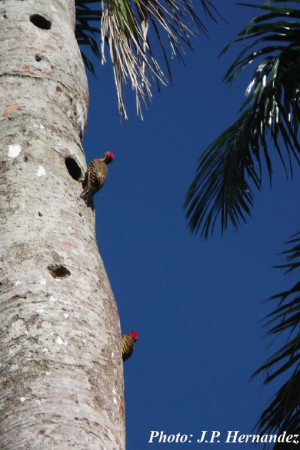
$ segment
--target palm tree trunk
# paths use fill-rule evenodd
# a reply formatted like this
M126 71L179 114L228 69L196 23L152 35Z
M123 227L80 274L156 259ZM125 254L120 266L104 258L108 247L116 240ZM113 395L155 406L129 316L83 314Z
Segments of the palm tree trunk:
M74 34L75 9L73 0L38 0L25 2L11 0L0 4L0 39L1 43L0 78L1 135L0 140L0 321L0 449L49 448L121 449L125 448L123 384L123 370L120 351L120 329L117 308L103 264L98 252L95 234L94 214L79 197L81 190L80 178L86 167L81 141L84 133L88 100L87 81L80 53Z

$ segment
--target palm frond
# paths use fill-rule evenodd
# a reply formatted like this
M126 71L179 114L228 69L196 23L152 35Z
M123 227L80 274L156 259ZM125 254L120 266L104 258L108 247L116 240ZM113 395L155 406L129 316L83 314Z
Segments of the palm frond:
M255 377L261 373L267 373L263 384L267 384L281 375L288 377L273 399L261 415L256 427L260 434L276 433L276 435L282 434L285 430L287 434L300 434L300 281L287 290L273 296L269 300L274 300L278 302L275 310L266 317L266 325L269 329L267 335L272 336L287 336L287 343L270 357L252 376ZM276 267L284 268L288 273L300 267L300 232L297 232L286 244L292 247L282 253L286 255L287 263ZM280 446L278 443L272 448L276 449ZM299 448L295 445L288 448Z
M221 230L225 231L230 221L235 229L250 216L254 198L253 187L260 190L262 181L262 166L266 166L271 184L273 171L270 147L274 147L279 156L287 175L292 175L293 163L300 163L298 135L300 88L300 22L294 22L293 18L300 17L300 9L295 9L263 5L257 7L268 12L252 20L247 28L243 30L233 42L243 41L245 47L226 73L225 80L230 83L237 75L254 61L258 63L246 92L248 97L240 109L241 115L239 119L211 144L199 158L196 176L187 193L184 206L187 210L190 230L197 233L201 227L201 234L207 237L214 229L217 219L221 215ZM299 5L299 1L293 1ZM286 19L292 17L291 21Z
M206 28L195 12L189 0L102 0L101 32L101 46L102 62L106 62L105 53L105 41L109 47L110 58L112 62L117 93L119 111L122 116L127 119L124 95L124 88L128 79L129 79L136 98L137 113L142 117L142 103L146 106L151 99L151 80L155 81L159 89L161 84L167 84L167 79L154 53L150 39L156 36L170 78L171 74L169 60L165 47L164 33L171 49L171 59L175 56L182 60L184 53L184 46L191 47L190 37L196 35L199 30L205 32ZM208 17L215 20L215 9L210 0L200 0L205 13Z
M195 36L199 31L206 32L206 28L195 12L190 0L76 0L76 36L81 49L84 61L88 69L94 74L94 67L86 52L82 51L82 46L89 46L96 57L101 59L103 64L106 62L105 51L105 43L109 48L109 55L112 62L120 115L128 119L125 104L124 89L128 79L136 96L137 113L142 117L142 104L147 105L152 96L151 80L154 80L159 91L161 84L165 85L171 77L170 59L176 56L182 61L186 46L191 48L191 36ZM207 18L217 22L216 16L222 17L210 0L200 0L200 3ZM163 60L167 70L168 78L164 73L150 43L150 36L152 41L155 36L162 53ZM169 57L165 47L168 41L171 51ZM101 43L97 35L101 34ZM96 9L98 4L101 9ZM92 25L96 21L96 26Z
M94 67L91 60L83 50L83 46L89 47L97 58L100 59L100 38L99 40L100 32L100 23L102 12L100 9L91 8L91 5L100 5L100 0L75 0L76 12L76 22L75 33L78 44L79 45L84 62L88 70L95 75Z

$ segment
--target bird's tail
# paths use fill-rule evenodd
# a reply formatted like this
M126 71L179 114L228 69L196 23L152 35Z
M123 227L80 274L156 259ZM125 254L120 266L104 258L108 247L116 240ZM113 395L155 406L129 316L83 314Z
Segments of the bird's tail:
M93 194L88 187L85 187L82 192L80 196L85 202L87 206L89 206L93 207Z

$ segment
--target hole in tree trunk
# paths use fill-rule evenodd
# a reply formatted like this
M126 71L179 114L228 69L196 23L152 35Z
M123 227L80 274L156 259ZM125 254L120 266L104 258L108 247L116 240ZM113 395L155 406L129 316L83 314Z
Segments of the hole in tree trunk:
M65 160L65 163L68 171L72 178L77 181L81 178L82 174L82 172L79 166L75 160L71 157L67 157Z
M37 27L45 30L49 30L51 27L51 22L44 17L38 14L35 14L30 16L30 21Z
M50 265L47 267L52 277L57 278L63 278L67 277L71 275L71 272L65 267L61 265Z

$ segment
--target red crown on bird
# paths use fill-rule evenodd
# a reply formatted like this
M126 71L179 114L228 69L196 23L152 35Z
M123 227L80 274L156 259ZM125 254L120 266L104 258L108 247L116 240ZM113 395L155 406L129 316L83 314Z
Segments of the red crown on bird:
M114 154L111 152L105 152L103 156L104 158L105 156L106 163L109 163L113 161L114 159Z
M138 340L138 333L136 331L132 331L127 335L133 338L135 342Z

